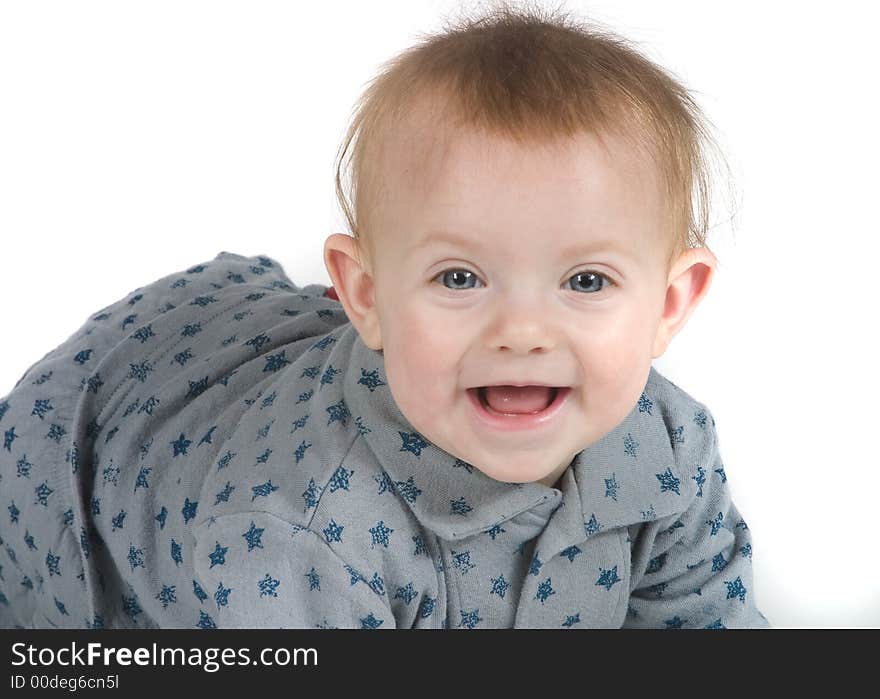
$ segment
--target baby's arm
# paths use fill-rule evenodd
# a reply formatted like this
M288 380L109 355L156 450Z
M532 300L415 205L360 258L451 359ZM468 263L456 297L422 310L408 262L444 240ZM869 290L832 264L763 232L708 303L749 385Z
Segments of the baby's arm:
M689 509L678 517L668 518L669 526L658 531L652 545L649 560L642 570L633 570L632 591L624 628L767 628L771 625L756 606L752 577L752 545L751 532L732 501L718 446L713 420L711 447L700 463L704 471L704 478L697 496Z
M205 519L195 529L195 573L207 597L203 602L203 626L215 625L221 628L322 628L395 629L395 620L385 593L376 591L331 548L323 533L292 524L267 512L249 511Z

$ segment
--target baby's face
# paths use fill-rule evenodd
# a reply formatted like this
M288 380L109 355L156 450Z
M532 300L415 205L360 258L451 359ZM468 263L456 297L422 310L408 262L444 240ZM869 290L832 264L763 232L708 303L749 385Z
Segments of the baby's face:
M603 151L596 136L579 135L575 149L523 147L504 140L464 135L452 142L444 160L437 151L426 156L403 140L389 151L387 190L374 268L375 300L389 388L403 414L426 439L497 480L511 482L538 481L552 487L577 453L613 429L633 409L645 384L653 358L666 349L657 339L667 286L668 236L663 233L661 189L653 166L621 141L606 136L611 153ZM490 421L471 398L472 389L493 384L566 386L563 403L545 421L500 416Z

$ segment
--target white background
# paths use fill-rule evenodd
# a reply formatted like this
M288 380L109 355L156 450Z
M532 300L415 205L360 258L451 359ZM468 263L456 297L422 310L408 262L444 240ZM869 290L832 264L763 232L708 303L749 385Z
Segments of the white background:
M732 224L730 207L717 210L709 244L721 262L709 295L655 367L713 411L733 499L753 533L754 588L759 607L775 627L880 626L880 573L877 520L880 486L874 417L879 383L871 358L876 351L877 165L876 36L869 3L638 1L570 2L562 6L622 34L685 82L714 123L731 166L739 198ZM140 286L226 251L275 257L297 284L331 283L321 256L326 235L346 231L334 194L334 160L355 100L378 66L457 11L458 2L120 2L29 2L0 2L0 397L8 393L27 368L77 330L90 315Z

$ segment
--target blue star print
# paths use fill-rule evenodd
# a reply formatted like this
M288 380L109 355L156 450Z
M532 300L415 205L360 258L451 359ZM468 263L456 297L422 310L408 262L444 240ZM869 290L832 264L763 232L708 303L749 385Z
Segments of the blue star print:
M698 487L697 497L702 497L703 493L702 488L705 482L705 471L701 466L697 466L697 476L691 478L697 483Z
M176 457L181 454L186 455L187 453L187 448L191 445L192 441L186 439L183 433L181 433L178 439L170 443L173 448L173 457Z
M384 621L376 618L372 612L366 617L361 619L360 620L362 629L375 629L379 628Z
M419 457L421 454L421 450L427 448L428 444L418 433L409 433L398 431L404 445L400 449L400 451L408 451Z
M228 550L228 547L222 547L219 542L216 542L215 550L208 555L211 562L210 568L212 568L216 565L221 565L225 563L225 556Z
M228 598L233 589L226 587L220 582L214 595L214 599L217 605L218 609L222 606L229 606Z
M410 582L404 587L398 587L394 596L394 599L402 599L407 606L418 594L415 590L411 582Z
M490 594L495 594L502 598L504 598L506 592L510 585L504 578L503 574L491 580L492 584L490 590Z
M331 365L329 365L321 377L320 382L320 387L333 382L333 377L340 372Z
M374 527L369 529L372 536L371 548L378 543L387 549L389 545L389 536L394 530L386 527L383 521L379 521Z
M302 494L306 504L305 511L316 506L321 492L317 485L315 484L314 479L310 479L307 489Z
M541 561L537 552L535 552L529 566L529 574L533 575L537 575L544 563Z
M307 443L304 439L296 449L294 453L295 458L297 464L303 459L306 451L313 444Z
M330 416L327 425L329 425L334 422L340 422L344 427L347 423L347 420L351 415L344 401L340 401L333 405L329 406L326 410Z
M719 512L714 519L705 522L710 525L711 531L712 536L716 535L721 527L723 519L723 513Z
M116 516L112 518L112 531L123 528L124 519L126 515L126 511L121 510Z
M612 476L609 480L608 478L604 479L606 489L605 493L605 497L610 497L617 502L617 494L619 486L616 480L616 474L612 474Z
M200 603L208 598L207 594L197 581L193 580L193 592L196 597Z
M604 586L606 590L611 590L613 585L621 580L618 576L617 571L617 566L615 565L612 569L608 570L601 568L599 577L595 584L598 585Z
M149 378L149 374L155 369L147 362L142 362L141 364L129 364L129 378L134 378L144 383ZM105 383L96 375L88 378L88 387L87 391L93 391L97 393L99 387Z
M432 598L426 595L422 599L419 608L418 616L424 619L429 617L433 613L436 602L436 598Z
M114 465L111 460L111 464L107 467L103 469L103 476L104 484L111 483L115 486L117 485L117 482L120 471L119 466Z
M475 564L470 561L470 551L457 552L453 549L451 552L453 560L453 567L459 570L462 574L466 574L471 569L475 567Z
M463 626L469 629L475 628L483 619L479 615L479 609L474 609L468 611L460 610L461 619L459 625L459 627Z
M195 398L203 393L208 387L208 376L204 376L197 381L187 381L189 387L184 398Z
M212 618L204 611L200 611L200 618L196 626L203 629L211 629L216 628L216 625Z
M198 504L198 502L191 502L187 496L184 505L182 509L182 514L184 518L184 524L187 524L192 519L196 516L196 512Z
M175 588L175 585L163 585L161 591L156 595L156 599L161 600L163 608L167 607L169 603L177 603Z
M551 595L556 594L552 587L550 578L545 579L538 587L535 597L538 600L543 604Z
M309 590L315 590L320 591L320 578L319 574L315 570L313 566L305 576L309 583Z
M32 411L30 415L36 415L42 420L44 419L44 415L50 410L54 409L49 400L36 400Z
M455 500L450 502L450 514L465 515L473 509L465 500L463 496Z
M563 550L560 555L567 557L570 562L572 562L577 554L582 553L581 549L577 545L572 545Z
M61 575L59 566L60 562L60 556L54 555L50 549L47 554L46 559L46 565L48 569L50 577L54 575Z
M397 491L407 502L414 503L422 492L422 490L415 485L413 477L409 477L406 481L398 481L394 483Z
M378 595L381 596L385 594L385 587L384 580L378 573L374 573L372 579L368 583L369 587Z
M273 355L269 355L266 359L266 364L262 372L275 372L290 364L290 361L285 356L285 350L280 351L282 352Z
M264 497L270 495L274 491L278 490L278 486L273 485L270 480L257 486L252 487L253 496L251 500L253 501L258 497Z
M338 524L332 518L327 527L323 529L323 531L325 538L328 543L335 542L341 542L341 537L344 526Z
M628 433L624 439L624 452L629 455L634 457L637 456L637 451L639 444L634 438L633 435Z
M670 468L667 468L665 472L656 474L656 478L660 481L661 487L660 492L672 491L680 495L679 487L680 483L679 479L673 475Z
M254 350L255 354L259 355L261 349L263 345L271 341L271 338L262 333L244 342L244 346L251 346Z
M144 552L142 548L137 548L132 545L129 548L128 560L131 566L132 572L137 567L144 567Z
M505 532L505 531L500 524L496 524L486 531L486 532L492 540L495 540L497 536Z
M602 526L598 521L594 513L593 513L588 521L584 522L584 530L587 537L592 536L602 530Z
M349 490L349 479L354 472L340 465L334 472L329 484L329 492L334 492L339 489Z
M134 488L135 492L139 487L148 488L149 484L147 478L152 469L147 467L141 467L138 474Z
M738 575L733 581L724 581L728 589L727 594L727 598L738 598L742 601L745 602L746 589L743 584L741 579Z
M182 549L181 545L172 538L171 541L171 558L174 562L177 567L182 563Z
M674 629L681 629L686 622L677 615L672 618L664 621L667 628Z
M382 385L386 385L386 383L379 378L378 370L374 370L368 371L362 368L361 369L361 377L357 382L367 387L371 392Z
M250 527L242 536L246 539L249 552L255 548L263 548L261 540L262 533L264 532L264 528L257 528L253 520L251 520Z
M233 491L234 491L235 487L230 484L230 481L226 481L224 488L216 494L215 506L221 502L228 502L229 498Z
M17 476L29 478L30 474L30 470L33 464L27 461L25 454L17 461Z
M39 504L48 507L48 496L52 494L54 490L48 486L45 481L35 488L35 504Z

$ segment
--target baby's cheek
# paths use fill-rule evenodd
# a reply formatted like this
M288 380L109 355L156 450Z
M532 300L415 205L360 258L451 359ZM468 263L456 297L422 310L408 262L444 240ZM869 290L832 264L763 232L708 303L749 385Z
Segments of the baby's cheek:
M399 335L397 339L402 352L413 365L428 368L433 368L435 372L440 371L454 361L461 353L461 347L464 337L464 330L442 315L412 314L404 314L396 325L396 330Z
M410 314L400 314L389 327L391 336L386 344L385 355L386 372L391 380L397 384L396 388L402 394L409 391L423 391L434 382L438 373L442 373L443 361L446 354L442 333L438 335L424 319Z

